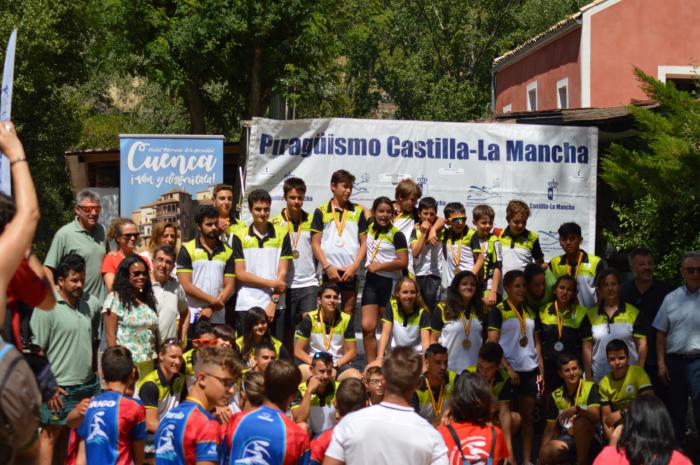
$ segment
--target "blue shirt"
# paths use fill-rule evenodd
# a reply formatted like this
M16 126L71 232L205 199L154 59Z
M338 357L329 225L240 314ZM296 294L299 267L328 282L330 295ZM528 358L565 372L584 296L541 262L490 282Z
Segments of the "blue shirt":
M216 419L197 402L189 398L184 402L170 410L161 420L155 436L155 465L194 465L199 461L220 462L220 426Z
M653 323L653 327L659 331L665 332L667 336L666 347L666 354L695 354L700 355L700 290L690 294L686 286L681 286L666 296Z

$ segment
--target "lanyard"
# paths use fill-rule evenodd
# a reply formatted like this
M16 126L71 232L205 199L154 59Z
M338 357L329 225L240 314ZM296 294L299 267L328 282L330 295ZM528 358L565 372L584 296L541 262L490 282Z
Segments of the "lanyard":
M460 313L460 318L462 322L463 327L466 339L468 339L470 334L472 324L474 315L470 308L469 316L469 320L467 324L466 318L464 312Z
M326 328L325 323L323 319L321 310L319 307L318 313L318 317L321 328L321 331L325 348L327 352L330 348L332 341L333 334L335 327L331 324L330 334L326 338Z
M563 332L564 320L562 313L560 313L559 307L557 302L555 300L554 304L557 320L557 325L558 339L561 340Z
M575 406L578 405L579 398L582 392L583 382L584 381L580 379L578 385L576 395L574 399L574 404L571 406Z
M293 224L289 218L287 210L285 208L284 212L284 216L287 223L290 238L292 241L292 247L293 251L297 251L297 246L301 236L302 223L302 219L300 217L299 225L297 229L297 234L295 238L294 233L294 229Z
M514 313L520 324L520 329L522 337L526 336L526 324L524 310L522 316L516 308L511 302L510 300L506 300L510 308Z
M338 239L342 238L343 233L347 219L348 210L343 208L342 218L339 220L336 213L336 209L331 201L331 203L333 220L338 234Z
M580 266L582 262L583 256L584 255L582 251L580 251L576 267L573 275L571 277L576 278L578 274ZM573 266L569 264L569 273L570 275L573 267Z
M378 233L378 240L374 249L371 255L369 262L371 264L375 259L379 251L380 247L381 244L384 238L384 236L380 233Z
M462 240L464 236L464 232L463 231L459 239L458 252L455 256L454 250L454 246L452 245L449 246L450 250L455 266L456 269L459 269L459 265L461 260L461 254L463 242ZM454 240L452 240L452 244L454 244Z
M427 390L430 398L431 406L437 421L441 420L440 419L444 401L445 389L445 385L444 380L441 382L439 394L438 398L437 403L433 394L432 389L428 380L427 377L425 378Z

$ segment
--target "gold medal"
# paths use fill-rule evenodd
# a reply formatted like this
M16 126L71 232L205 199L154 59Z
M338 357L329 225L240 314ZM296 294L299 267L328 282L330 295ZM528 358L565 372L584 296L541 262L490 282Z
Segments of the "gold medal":
M519 345L522 347L526 347L528 343L528 337L526 336L522 336L519 340Z
M514 315L518 320L520 325L520 329L521 337L519 340L519 345L522 347L526 347L528 343L528 338L526 334L526 310L522 308L522 315L518 310L512 303L509 299L506 301Z
M293 250L292 252L292 256L294 259L298 259L299 258L299 254L298 250Z
M462 343L463 348L467 350L471 347L471 341L468 339L464 339Z
M299 225L295 236L294 231L293 224L289 217L288 213L286 209L283 210L284 217L286 221L289 233L290 240L293 250L292 255L294 259L299 258L299 253L297 249L299 241L301 237L302 233L302 221L303 217L299 219Z

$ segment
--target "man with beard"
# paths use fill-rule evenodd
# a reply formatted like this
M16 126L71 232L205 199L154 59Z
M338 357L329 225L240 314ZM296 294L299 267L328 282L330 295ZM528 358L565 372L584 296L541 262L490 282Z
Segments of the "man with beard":
M224 305L235 291L235 276L232 250L219 239L220 232L218 224L219 214L215 207L209 205L201 208L195 218L196 228L199 234L192 240L182 245L177 260L177 273L179 281L187 296L190 315L191 330L200 318L210 320L212 324L225 324Z
M63 258L55 270L57 288L56 305L51 312L34 312L30 323L33 335L33 343L40 347L47 356L58 385L52 398L41 405L40 416L42 427L40 438L40 464L63 463L66 454L68 430L66 423L66 416L82 399L92 397L100 392L100 383L93 370L93 341L96 337L99 325L100 313L91 309L98 309L100 304L93 302L89 303L83 298L83 289L85 278L85 260L77 254L69 254Z

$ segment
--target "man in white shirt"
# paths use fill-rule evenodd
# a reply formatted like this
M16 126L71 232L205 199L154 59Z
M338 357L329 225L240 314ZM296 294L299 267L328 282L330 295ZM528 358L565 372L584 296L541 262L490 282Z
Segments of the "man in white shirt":
M394 348L384 365L384 372L386 383L384 400L379 404L352 413L343 418L333 431L332 439L324 460L323 465L362 465L366 464L381 465L410 464L415 465L448 465L447 449L442 438L435 428L417 414L411 406L412 395L418 385L422 368L422 358L410 347L400 347Z
M176 254L174 249L168 245L162 245L157 248L153 258L152 287L156 302L159 325L160 340L164 341L170 338L178 338L184 341L184 336L187 332L189 324L186 296L177 279L173 278L171 274L175 266Z

